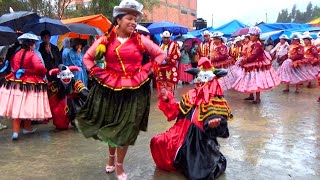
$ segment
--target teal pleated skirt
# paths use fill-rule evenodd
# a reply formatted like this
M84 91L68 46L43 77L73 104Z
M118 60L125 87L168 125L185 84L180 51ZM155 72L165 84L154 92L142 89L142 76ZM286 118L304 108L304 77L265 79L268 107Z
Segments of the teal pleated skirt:
M137 89L131 90L127 90L115 91L109 88L103 86L97 83L92 87L85 103L78 113L76 119L76 123L78 128L87 139L91 137L105 142L114 147L120 147L134 144L140 131L146 131L147 129L150 106L151 90L150 85L150 81L148 81Z

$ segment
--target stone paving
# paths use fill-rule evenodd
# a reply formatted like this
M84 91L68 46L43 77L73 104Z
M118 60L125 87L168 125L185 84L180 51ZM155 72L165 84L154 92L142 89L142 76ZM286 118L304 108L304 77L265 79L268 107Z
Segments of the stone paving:
M275 179L298 179L307 180L320 179L320 104L315 101L320 94L320 90L316 88L309 89L302 87L299 95L292 92L285 94L281 92L283 85L272 91L262 92L262 104L256 105L242 100L246 95L233 91L226 92L226 97L233 111L235 119L229 123L230 138L226 139L219 139L222 153L227 157L228 165L225 173L218 180L233 180L242 179L246 180ZM21 135L19 141L11 142L11 123L7 119L5 123L9 125L9 129L0 131L0 180L23 179L31 180L44 179L112 180L116 179L115 174L106 174L104 170L107 146L101 142L90 139L86 139L74 129L60 132L55 131L51 123L47 125L34 125L38 130L34 135ZM125 162L125 168L131 180L182 180L186 179L180 172L167 172L157 169L150 154L149 141L156 134L162 132L169 128L174 122L167 122L164 115L157 108L156 96L153 95L148 132L141 132L135 146L130 147ZM176 94L178 100L181 95L193 86L179 86Z

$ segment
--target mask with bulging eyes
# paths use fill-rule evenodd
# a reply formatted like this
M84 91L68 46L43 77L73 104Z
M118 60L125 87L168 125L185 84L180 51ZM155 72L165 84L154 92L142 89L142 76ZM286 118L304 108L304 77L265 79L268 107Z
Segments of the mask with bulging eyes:
M74 75L70 70L69 68L66 69L60 72L59 73L57 76L58 79L59 77L61 81L64 85L68 85L71 81L74 76Z
M213 80L216 76L213 71L209 70L211 71L200 71L196 79L195 78L195 83L205 83Z
M215 78L219 78L224 76L227 75L227 70L222 68L218 69L215 69L208 58L202 57L198 62L198 67L200 68L190 68L185 70L185 72L190 74L196 77L194 81L198 87L202 87L203 86L209 82L213 81Z

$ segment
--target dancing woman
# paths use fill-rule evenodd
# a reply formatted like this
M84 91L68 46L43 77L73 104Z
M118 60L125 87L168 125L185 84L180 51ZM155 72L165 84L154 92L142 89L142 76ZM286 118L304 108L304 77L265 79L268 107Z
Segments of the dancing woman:
M46 120L52 117L49 104L47 92L47 83L44 79L47 70L42 63L38 55L34 52L36 41L39 39L35 35L27 33L20 36L18 39L22 41L22 49L17 52L13 57L10 63L12 70L12 72L5 77L5 81L1 81L0 88L0 116L10 117L13 121L13 131L12 140L17 140L19 134L21 121L23 121L23 128L22 130L23 134L33 133L35 130L31 126L31 120Z
M165 59L165 53L155 44L150 39L135 32L138 17L142 14L143 5L134 0L123 0L119 6L115 6L113 10L113 24L116 28L111 27L106 35L98 39L89 49L84 56L83 61L92 78L94 78L96 82L90 90L87 101L77 115L76 122L78 127L85 137L97 139L109 145L109 159L104 170L108 173L116 171L118 179L125 180L127 176L123 168L123 162L129 146L134 144L140 131L146 131L147 127L149 114L151 93L149 76L152 72L152 63L159 64ZM105 58L105 68L101 68L96 65L95 60L101 60L103 55ZM146 52L154 62L148 62L144 61L143 56Z
M283 63L277 71L277 75L278 74L281 81L281 83L286 84L286 88L282 91L285 92L289 92L289 85L295 85L295 93L299 93L298 85L303 82L310 81L316 79L317 72L315 69L309 62L305 61L304 56L304 48L300 43L300 35L296 33L294 33L291 37L291 45L289 46L288 59L283 62Z
M261 32L260 28L256 27L252 27L249 29L250 39L249 46L247 50L243 56L239 61L241 68L241 73L234 84L233 83L233 88L237 91L250 94L248 98L245 98L245 100L253 100L253 104L260 103L261 99L260 98L260 91L267 90L275 88L280 82L278 77L270 62L271 57L268 57L264 50L263 46L259 40L259 37ZM253 93L257 94L256 95L255 99Z

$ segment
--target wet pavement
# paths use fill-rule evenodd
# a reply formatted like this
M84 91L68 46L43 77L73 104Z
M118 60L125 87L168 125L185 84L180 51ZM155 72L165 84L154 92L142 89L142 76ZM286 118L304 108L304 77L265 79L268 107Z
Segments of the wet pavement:
M246 95L233 91L226 92L226 97L233 111L235 119L229 123L230 138L226 139L219 139L221 146L221 152L226 156L228 163L226 172L218 180L228 180L243 179L247 180L268 179L301 179L311 180L320 178L320 104L315 101L320 94L320 90L316 88L307 89L303 87L298 95L293 92L284 95L281 91L284 86L280 86L272 91L262 92L262 104L256 105L242 100ZM92 139L86 139L74 129L60 132L56 132L51 124L33 126L39 130L34 135L21 135L19 141L11 142L11 125L9 121L4 121L9 125L9 129L0 131L0 179L50 179L111 180L116 179L115 174L105 174L104 168L107 149L107 145ZM163 132L171 126L173 122L168 123L162 113L157 108L156 97L153 96L148 132L141 132L135 146L130 147L124 165L130 179L135 180L182 180L187 179L178 172L167 172L157 169L150 154L149 141L155 134ZM177 99L193 85L178 87Z

